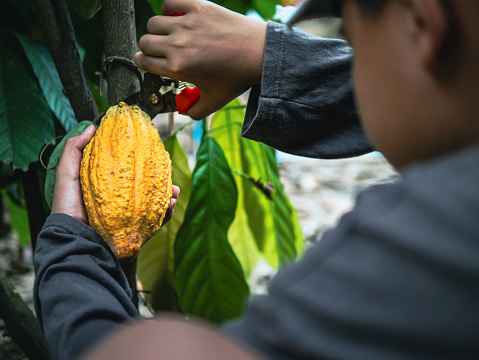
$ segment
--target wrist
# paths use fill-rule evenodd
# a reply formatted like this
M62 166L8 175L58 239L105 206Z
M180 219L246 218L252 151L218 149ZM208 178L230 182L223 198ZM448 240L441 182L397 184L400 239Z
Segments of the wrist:
M268 27L267 22L248 18L249 26L249 32L245 35L247 39L245 40L246 47L243 51L243 53L246 57L242 63L243 65L242 73L247 84L247 88L261 83L264 61L264 56L267 28Z

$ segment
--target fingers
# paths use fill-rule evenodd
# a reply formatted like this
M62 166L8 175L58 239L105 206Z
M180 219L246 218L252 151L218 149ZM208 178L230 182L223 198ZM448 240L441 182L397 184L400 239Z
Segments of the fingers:
M209 111L202 101L200 99L196 104L184 113L183 115L186 115L190 117L194 120L199 120L203 119L212 113L214 111Z
M168 35L171 31L175 24L176 24L182 20L178 17L166 16L154 16L148 20L147 25L147 30L150 34L163 35Z
M222 92L218 93L213 84L213 90L210 90L210 88L200 88L201 94L200 98L197 103L193 106L184 114L189 116L195 120L199 120L203 119L226 105L247 90L247 87L236 92L229 91L226 87Z
M147 34L142 36L139 42L139 47L142 53L148 56L162 57L166 57L166 47L167 49L166 38L162 35L155 35Z
M163 223L163 225L167 223L172 218L175 206L176 206L177 200L180 192L180 188L177 186L173 185L172 188L172 197L170 200L170 204L169 208L166 213L165 216Z
M177 199L179 195L180 191L180 188L177 186L173 185L172 188L172 197L173 199Z
M167 59L163 57L149 56L142 52L135 53L134 61L138 67L150 73L168 77L174 79L178 79L173 72L169 70Z

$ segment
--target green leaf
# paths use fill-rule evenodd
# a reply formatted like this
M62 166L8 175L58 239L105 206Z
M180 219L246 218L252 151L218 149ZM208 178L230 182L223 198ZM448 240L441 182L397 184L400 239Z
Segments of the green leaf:
M74 10L82 19L87 20L91 19L101 8L101 0L70 0L70 5Z
M32 67L37 78L45 98L50 108L63 126L66 132L70 131L78 123L69 100L63 92L63 87L54 63L49 51L46 47L30 39L23 35L16 33L16 35L19 40Z
M253 190L245 193L245 201L248 205L248 220L253 233L255 234L255 240L258 248L266 259L276 259L276 261L268 261L276 270L278 267L278 250L275 248L276 242L274 227L274 213L273 202L258 190L251 182L250 186ZM241 154L244 166L242 171L247 174L252 178L265 184L272 181L266 170L267 170L264 144L250 140L246 140Z
M261 194L259 194L250 180L242 176L234 176L238 191L238 201L235 218L228 232L228 238L231 245L242 266L247 281L248 281L261 256L255 241L255 235L263 237L264 233L253 233L249 225L249 210L252 208L257 208L257 201L269 201ZM241 129L245 111L237 99L223 109L217 112L213 118L211 125L211 135L218 143L223 150L230 167L241 172L245 170L244 162L245 158L241 155L244 150L244 142L250 141L241 137ZM260 212L265 208L259 208L260 211L255 212L256 219L264 218L266 214ZM247 198L251 198L258 197L254 203L247 202ZM253 192L255 196L248 196L245 194Z
M86 120L79 123L63 137L62 141L56 146L49 159L46 175L44 190L45 199L49 207L51 208L53 197L56 170L62 154L66 141L70 138L81 134L89 125L94 123ZM94 124L96 127L98 126Z
M17 234L19 238L21 246L27 246L30 242L30 230L27 211L25 205L20 203L11 197L9 193L6 189L2 189L1 193L6 202L8 208L10 220L10 224L12 228ZM16 183L12 186L15 188L19 185Z
M274 195L274 199L271 212L274 214L274 230L276 246L278 253L278 259L280 267L297 259L303 252L305 243L298 217L296 212L284 190L284 187L280 180L279 168L275 156L273 149L268 149L264 145L264 156L266 159L266 170L275 188ZM267 255L270 251L267 246L263 251Z
M198 151L197 161L193 174L191 197L186 211L184 222L178 232L175 244L175 280L182 310L188 314L200 317L215 323L220 323L241 315L249 290L241 266L230 245L227 238L227 233L235 215L237 192L236 185L223 152L215 140L207 136L202 142Z
M265 228L270 229L269 233L272 237L266 237L264 242L258 244L265 258L272 267L276 269L296 259L301 255L304 248L304 238L297 214L288 197L284 191L284 187L280 179L279 168L276 159L276 151L272 148L261 143L251 144L245 150L244 155L251 159L251 166L247 171L255 178L260 178L265 182L269 182L274 186L273 201L263 204L267 207L266 211L270 216L266 221ZM251 218L253 222L255 218Z
M148 292L145 295L146 299L155 311L178 311L180 308L174 280L174 244L177 233L180 226L183 222L187 205L190 197L192 176L187 157L176 136L172 136L164 141L165 149L169 152L173 167L172 180L173 184L180 187L180 195L176 204L173 218L158 231L153 238L148 241L141 249L138 259L137 270L137 274L144 290Z
M248 7L248 4L243 0L224 0L222 1L218 1L221 5L229 9L240 13L245 14Z
M252 4L254 9L265 19L270 19L272 18L276 11L276 5L280 4L280 1L276 0L252 0Z
M155 15L160 15L162 14L161 10L162 4L164 2L157 0L147 0L151 8L151 9Z
M29 164L38 160L42 146L54 138L54 122L46 101L34 78L28 63L16 41L10 36L0 36L0 161L8 163L13 162L13 169L27 170Z
M295 210L289 201L279 177L279 170L275 156L275 150L261 143L240 138L244 110L236 99L217 113L213 119L211 134L219 143L224 150L231 167L249 176L254 180L265 184L269 182L274 186L273 201L269 199L250 181L241 176L241 186L238 181L238 186L240 194L236 221L242 221L241 226L245 227L249 225L248 230L253 236L256 246L270 265L275 269L294 260L302 253L304 246L304 241L300 224ZM244 239L238 239L243 249L236 243L232 242L233 236L230 241L246 272L249 268L247 263L248 257L247 249L250 249L252 259L256 259L255 249ZM244 213L245 217L239 220ZM243 237L248 236L243 233Z

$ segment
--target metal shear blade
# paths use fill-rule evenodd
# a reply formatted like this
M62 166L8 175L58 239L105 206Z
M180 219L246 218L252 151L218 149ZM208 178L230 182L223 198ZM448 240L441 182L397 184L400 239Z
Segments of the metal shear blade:
M126 98L124 102L130 105L137 105L153 119L157 114L162 113L175 112L177 109L175 98L175 89L178 89L179 85L179 81L174 80L150 73L145 73L141 84L140 91ZM172 87L172 89L162 93L161 90L165 87Z

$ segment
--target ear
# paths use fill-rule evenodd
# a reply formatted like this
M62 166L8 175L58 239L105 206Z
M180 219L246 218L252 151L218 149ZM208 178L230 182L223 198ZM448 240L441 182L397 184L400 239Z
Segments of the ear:
M409 28L415 40L420 59L424 66L431 70L437 68L442 60L442 51L443 47L447 41L449 28L448 16L441 0L409 0L410 7Z

